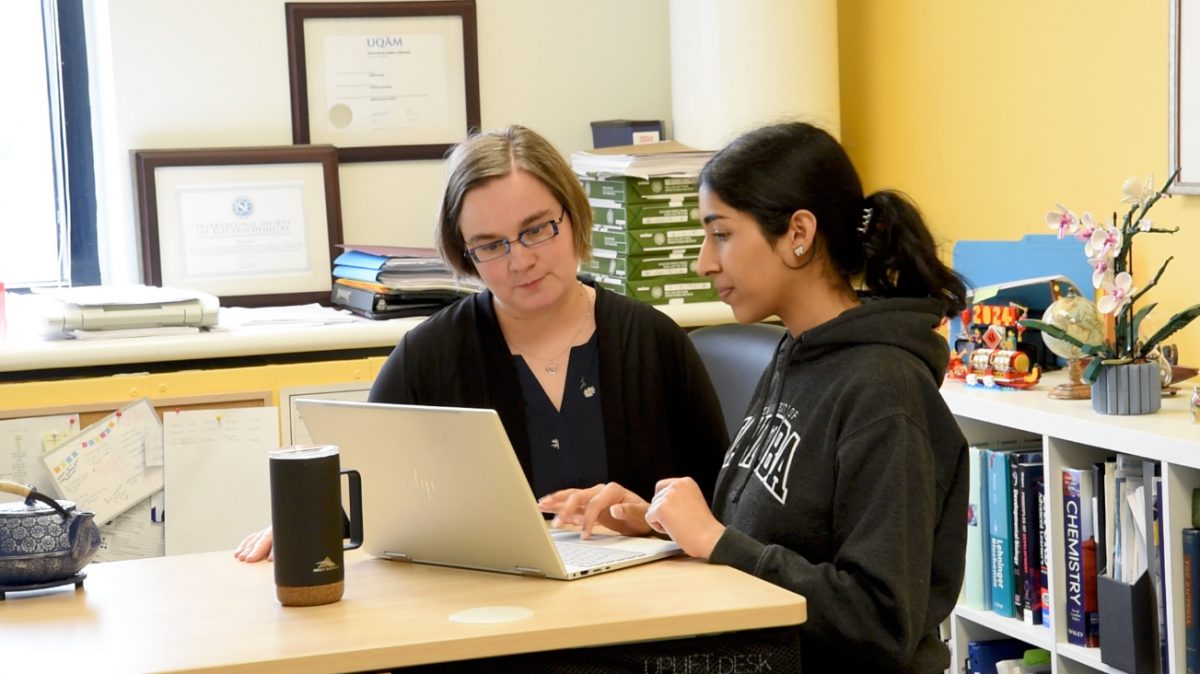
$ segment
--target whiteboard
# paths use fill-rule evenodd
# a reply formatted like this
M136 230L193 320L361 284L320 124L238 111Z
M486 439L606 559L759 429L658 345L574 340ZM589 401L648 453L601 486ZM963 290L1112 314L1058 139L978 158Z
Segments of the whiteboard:
M270 524L270 498L268 452L278 447L278 410L274 407L237 408L169 411L163 413L163 445L165 489L164 515L165 553L169 555L234 549L245 536Z

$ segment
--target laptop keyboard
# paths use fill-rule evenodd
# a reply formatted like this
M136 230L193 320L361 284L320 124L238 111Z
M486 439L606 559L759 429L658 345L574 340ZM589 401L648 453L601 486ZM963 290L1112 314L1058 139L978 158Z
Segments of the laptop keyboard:
M588 568L617 562L638 557L644 556L644 553L613 549L597 546L560 542L555 542L564 565Z

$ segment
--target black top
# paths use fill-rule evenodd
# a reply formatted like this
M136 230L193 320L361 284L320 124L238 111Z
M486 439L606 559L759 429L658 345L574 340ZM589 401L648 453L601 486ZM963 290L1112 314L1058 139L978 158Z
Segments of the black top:
M588 487L606 481L608 473L604 436L604 423L599 384L599 355L594 334L586 343L571 349L565 374L565 385L560 409L555 407L525 360L519 356L515 357L529 431L533 470L532 486L536 495L541 496L560 489Z
M964 577L969 473L967 443L939 390L949 356L946 340L934 331L945 315L945 303L934 299L897 298L868 301L794 338L783 337L772 366L761 379L747 413L746 421L719 479L712 512L727 527L710 555L711 562L728 564L807 597L808 620L799 627L803 672L940 673L951 665L949 651L939 635L939 626L954 609Z
M608 480L616 481L649 499L659 478L691 475L709 497L728 442L719 402L697 353L684 331L667 316L648 305L597 288L595 303L599 379ZM372 388L370 400L378 402L487 408L497 411L527 477L533 482L533 462L524 404L516 365L493 312L492 293L485 291L452 304L407 332L382 368Z

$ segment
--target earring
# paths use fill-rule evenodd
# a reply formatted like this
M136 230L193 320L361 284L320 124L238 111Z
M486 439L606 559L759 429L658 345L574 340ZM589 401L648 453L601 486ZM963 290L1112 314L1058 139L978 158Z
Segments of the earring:
M798 245L794 250L795 256L799 257L803 255L805 251L804 245Z

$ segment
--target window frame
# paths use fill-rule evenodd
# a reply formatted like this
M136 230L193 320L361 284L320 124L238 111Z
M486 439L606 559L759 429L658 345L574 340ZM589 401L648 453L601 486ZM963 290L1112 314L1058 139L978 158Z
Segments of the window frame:
M46 0L56 5L56 14L59 90L61 94L61 113L62 125L59 130L65 146L65 154L58 153L56 163L65 161L66 191L65 207L67 223L70 269L65 281L71 285L97 285L101 283L97 221L97 204L89 66L84 0Z

